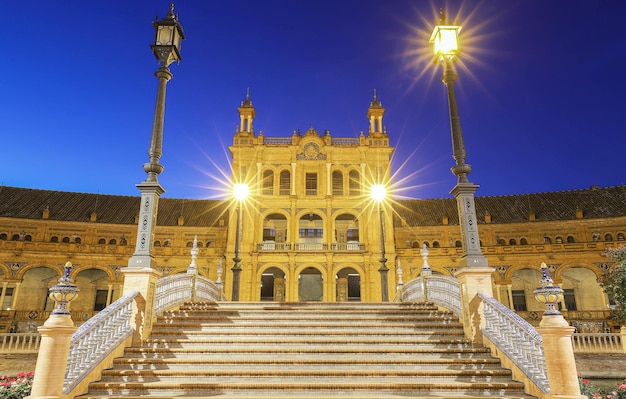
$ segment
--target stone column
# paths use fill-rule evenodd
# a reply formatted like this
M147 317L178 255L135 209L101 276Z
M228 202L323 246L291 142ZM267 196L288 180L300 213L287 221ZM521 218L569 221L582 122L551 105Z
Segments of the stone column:
M537 330L542 336L547 373L550 386L550 392L545 398L557 398L586 399L586 395L581 395L580 390L572 342L572 335L575 328L570 326L560 313L559 315L548 315L543 317Z
M621 341L622 345L623 353L626 353L626 326L621 326L620 332L621 336Z
M489 296L493 296L492 283L492 278L493 268L487 267L465 267L455 274L459 281L461 289L461 297L463 309L462 321L464 326L465 336L477 345L483 345L483 339L481 329L485 324L483 304L478 294L480 291Z
M337 280L337 302L347 302L348 300L348 279L344 277L339 277Z
M154 303L156 295L156 289L157 281L162 275L160 272L152 268L142 268L128 267L121 270L124 274L124 284L123 295L133 291L139 291L140 295L136 298L132 318L135 321L133 339L133 345L140 345L144 340L148 338L151 332L154 315Z

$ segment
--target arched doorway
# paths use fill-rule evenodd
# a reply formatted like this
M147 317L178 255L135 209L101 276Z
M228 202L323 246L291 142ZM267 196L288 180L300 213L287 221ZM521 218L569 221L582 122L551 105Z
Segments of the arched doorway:
M285 302L285 275L283 271L276 267L271 267L263 272L261 275L260 288L260 301L266 301Z
M298 301L323 301L323 277L320 271L312 267L308 267L302 271L298 277Z
M336 298L336 302L361 301L361 281L360 274L354 269L349 267L340 270L336 276L337 281Z

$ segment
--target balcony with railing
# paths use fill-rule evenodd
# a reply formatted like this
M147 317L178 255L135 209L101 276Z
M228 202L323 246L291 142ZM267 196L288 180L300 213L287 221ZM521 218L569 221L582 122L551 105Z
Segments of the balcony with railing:
M266 252L298 252L319 251L348 252L361 252L365 251L365 244L360 242L336 243L329 245L325 243L286 243L265 242L256 244L257 251Z

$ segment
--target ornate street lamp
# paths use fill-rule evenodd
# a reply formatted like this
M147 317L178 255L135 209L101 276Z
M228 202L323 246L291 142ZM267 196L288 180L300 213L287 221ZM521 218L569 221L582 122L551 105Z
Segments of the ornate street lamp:
M447 89L453 151L453 157L456 163L451 169L453 174L459 179L451 192L456 198L459 211L463 253L462 258L462 266L477 267L487 267L487 260L481 251L474 200L474 194L478 186L469 182L467 176L471 171L471 166L465 163L466 154L457 103L454 88L454 83L458 77L454 69L454 63L459 53L458 35L463 27L448 23L443 9L441 9L439 23L433 30L430 41L433 45L434 53L436 62L442 62L444 70L442 80Z
M247 184L243 183L236 183L233 188L233 195L237 203L237 207L236 211L237 215L236 226L236 236L234 258L233 257L234 264L231 269L233 274L232 287L232 301L239 301L240 275L242 269L240 264L241 260L240 256L241 234L243 218L242 214L243 212L243 203L249 195L249 188Z
M380 231L380 240L379 244L380 256L379 262L380 262L379 270L381 281L381 294L382 302L388 302L388 282L387 275L389 270L386 264L387 259L385 257L385 243L384 224L382 207L382 203L386 197L386 187L381 184L375 184L371 186L371 197L377 203Z
M177 19L171 4L168 14L163 19L154 21L155 37L151 48L155 56L161 65L154 75L158 78L158 88L149 149L149 162L142 166L147 175L146 181L136 184L141 193L141 202L139 216L138 231L135 252L129 261L129 267L140 268L153 268L155 262L152 253L158 208L158 200L165 191L159 183L157 177L163 170L163 166L158 163L162 153L163 130L165 106L166 84L173 77L168 67L172 62L181 60L180 51L181 42L184 38L183 30Z

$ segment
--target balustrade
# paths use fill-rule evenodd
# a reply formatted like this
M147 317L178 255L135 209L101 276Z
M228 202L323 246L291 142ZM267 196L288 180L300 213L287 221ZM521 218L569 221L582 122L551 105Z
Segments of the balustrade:
M41 337L39 333L2 333L0 336L0 353L38 353Z
M574 333L572 336L572 341L575 353L581 353L585 352L594 353L623 353L623 348L621 340L621 334L617 333Z
M545 393L549 392L549 387L542 338L535 328L508 308L493 298L484 294L478 293L484 304L485 325L482 330L483 334L497 347L540 389Z
M167 276L159 279L157 283L154 312L158 315L165 310L175 307L187 301L192 300L192 292L193 276L186 274L174 274L176 275Z
M66 394L70 392L107 356L125 340L132 335L133 331L131 323L131 319L134 299L139 293L135 291L125 295L110 305L79 327L72 337L70 346L63 391Z

